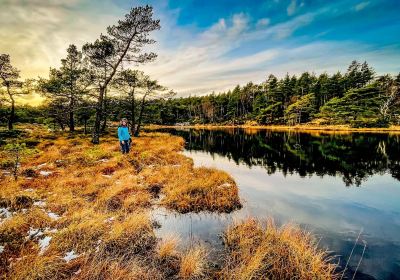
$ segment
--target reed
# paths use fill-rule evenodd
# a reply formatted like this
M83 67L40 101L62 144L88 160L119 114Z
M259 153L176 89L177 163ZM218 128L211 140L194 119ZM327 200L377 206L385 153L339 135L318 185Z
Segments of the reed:
M220 273L221 279L314 279L337 279L338 275L335 273L336 265L331 263L332 260L326 251L318 249L314 237L309 233L302 230L297 226L292 224L288 224L281 227L276 226L271 218L265 223L250 218L230 226L224 233L223 238L226 252L224 264L223 268Z

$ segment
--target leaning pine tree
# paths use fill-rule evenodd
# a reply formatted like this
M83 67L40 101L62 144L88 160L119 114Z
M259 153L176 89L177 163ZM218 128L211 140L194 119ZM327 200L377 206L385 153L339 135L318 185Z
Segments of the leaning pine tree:
M132 8L123 20L118 21L118 24L107 28L107 35L101 35L100 38L93 43L88 43L83 46L83 51L95 78L95 82L98 93L96 97L97 100L95 121L93 130L92 143L99 144L100 128L104 108L104 98L107 88L115 76L122 68L123 62L141 64L152 60L156 58L156 53L143 53L143 47L156 41L149 38L149 32L160 29L160 20L153 20L153 7L147 6Z

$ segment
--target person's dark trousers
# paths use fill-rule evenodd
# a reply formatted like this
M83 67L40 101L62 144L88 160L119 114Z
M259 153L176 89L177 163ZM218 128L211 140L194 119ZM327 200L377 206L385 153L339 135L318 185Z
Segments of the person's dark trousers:
M129 144L129 140L125 140L123 145L121 140L120 142L121 150L123 154L125 154L129 153L130 146Z

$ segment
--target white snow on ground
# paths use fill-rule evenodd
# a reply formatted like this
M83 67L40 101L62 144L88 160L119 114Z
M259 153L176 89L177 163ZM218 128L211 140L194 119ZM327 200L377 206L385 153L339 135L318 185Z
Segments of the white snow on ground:
M0 218L2 218L6 219L11 217L13 213L8 210L8 208L0 208Z
M100 248L100 245L102 241L100 238L97 242L97 247L96 245L95 249L96 254L99 250Z
M67 252L63 259L68 263L70 261L77 258L78 257L80 256L74 252L76 251L72 250L69 252Z
M41 229L36 229L30 228L28 232L27 240L28 239L33 239L31 238L42 236L44 234L43 231L39 230Z
M231 185L232 184L225 182L227 183L224 183L218 186L221 188L230 187Z
M42 170L38 173L41 175L46 177L52 174L54 172L50 171L44 171Z
M0 255L4 250L4 246L2 245L0 245Z
M51 212L49 212L47 213L50 218L54 220L56 220L60 219L60 216L58 214Z
M39 255L42 255L47 249L52 238L53 237L47 236L42 239L40 239L38 245L39 243L40 250Z
M40 229L35 229L31 227L27 233L28 235L26 237L27 241L29 239L34 239L38 237L44 236L44 234L54 233L58 232L58 229L54 229L46 227L46 228L42 230Z
M113 177L110 175L102 174L103 177L109 178Z
M104 222L111 222L115 220L115 217L112 217L105 219Z
M46 206L46 202L41 200L40 201L36 201L32 204L35 206L41 207L45 207Z
M110 160L108 159L101 159L96 162L107 162Z
M39 169L47 165L47 163L43 163L41 164L40 164L36 167Z

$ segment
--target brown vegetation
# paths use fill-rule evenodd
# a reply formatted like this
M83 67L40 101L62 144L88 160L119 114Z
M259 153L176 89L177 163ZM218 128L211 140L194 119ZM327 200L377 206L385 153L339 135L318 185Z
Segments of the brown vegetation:
M256 250L282 261L286 258L295 258L289 269L285 267L286 275L299 272L313 265L315 275L329 276L330 266L325 263L324 255L317 252L308 235L295 230L275 230L277 247L270 247L269 240L262 237L262 230L258 224L248 225L250 232L238 230L247 226L237 226L228 230L225 236L227 247L226 261L222 255L221 260L225 265L221 272L210 264L207 256L208 248L201 244L187 248L181 247L177 238L157 238L150 212L153 207L164 207L177 212L200 211L228 212L241 206L236 185L228 174L214 169L194 167L192 160L179 153L184 145L183 138L153 132L134 139L133 149L128 156L120 154L118 143L113 136L106 136L100 145L95 146L78 134L61 134L56 136L42 128L30 127L22 140L37 139L38 144L30 148L22 160L17 181L7 172L3 164L0 171L0 247L0 279L206 279L247 279L229 277L228 269L234 271L236 275L260 275L249 272L252 266L257 273L265 272L265 259L256 254L253 259L249 254ZM3 150L1 162L12 161L12 154Z
M278 228L271 219L265 225L254 219L249 219L233 225L228 228L223 236L226 252L226 256L225 263L220 275L222 279L242 280L263 279L336 279L335 271L336 267L331 261L326 252L318 249L312 235L303 231L297 226L289 224Z

